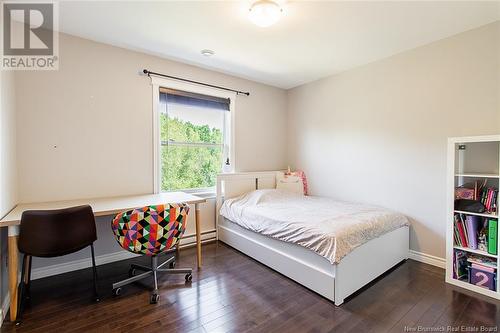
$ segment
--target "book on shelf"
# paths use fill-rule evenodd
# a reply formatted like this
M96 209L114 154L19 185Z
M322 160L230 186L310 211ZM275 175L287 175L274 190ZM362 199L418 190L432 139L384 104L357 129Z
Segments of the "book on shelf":
M488 222L488 253L496 255L497 254L498 240L498 220L496 219L489 219Z
M476 250L478 247L478 231L480 227L479 225L482 224L481 218L478 216L467 215L465 219L466 219L466 224L467 236L468 236L467 240L470 248Z
M461 213L454 213L454 244L460 247L483 251L495 255L497 254L498 238L498 220L496 219Z
M455 231L458 236L457 238L458 242L457 242L459 246L464 247L468 247L468 244L466 235L465 230L465 226L461 217L462 214L455 214Z
M497 264L495 259L478 255L468 254L466 254L467 258L467 262L477 265L482 266L480 267L492 268L496 270Z
M487 213L497 213L498 190L499 189L483 187L481 192L480 201L485 207Z
M491 273L495 273L495 268L488 266L478 264L474 263L471 263L471 267L474 268L486 271Z
M455 251L454 255L453 272L453 277L460 280L467 279L468 277L468 272L467 255L465 252L461 251Z

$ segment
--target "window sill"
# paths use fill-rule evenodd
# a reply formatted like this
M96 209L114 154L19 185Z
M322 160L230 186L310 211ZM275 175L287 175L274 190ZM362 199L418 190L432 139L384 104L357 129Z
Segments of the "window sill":
M212 199L216 198L216 192L215 190L213 191L205 192L207 191L201 192L191 192L188 194L190 194L201 197L205 199Z
M165 191L166 193L171 192L182 192L190 194L201 197L205 199L211 199L216 198L216 189L214 188L203 188L199 189L186 189L182 190L182 189L171 191Z

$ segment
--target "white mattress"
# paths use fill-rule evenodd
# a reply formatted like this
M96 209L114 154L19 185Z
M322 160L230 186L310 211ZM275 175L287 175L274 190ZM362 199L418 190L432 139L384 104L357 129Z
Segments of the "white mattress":
M333 264L337 263L345 256L359 246L382 235L405 225L409 225L408 219L402 214L376 206L337 201L328 198L312 196L305 196L281 190L267 190L254 191L235 198L226 200L219 211L222 216L244 228L266 236L302 246L315 252Z

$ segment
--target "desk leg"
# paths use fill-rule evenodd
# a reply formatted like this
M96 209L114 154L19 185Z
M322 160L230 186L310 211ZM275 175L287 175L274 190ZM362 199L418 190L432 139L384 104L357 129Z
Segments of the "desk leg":
M197 259L197 265L198 269L200 269L202 265L201 243L201 236L200 215L200 211L199 204L195 204L195 215L196 235L196 239Z
M18 226L8 226L8 268L9 282L10 304L10 321L13 322L17 319L18 296L18 248L17 244L18 238Z

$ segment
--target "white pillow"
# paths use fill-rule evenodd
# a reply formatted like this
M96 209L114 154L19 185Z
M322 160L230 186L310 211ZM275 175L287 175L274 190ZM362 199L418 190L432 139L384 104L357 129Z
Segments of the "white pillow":
M287 175L286 176L284 172L277 172L276 179L276 188L304 195L304 185L302 180L300 177L292 175Z

